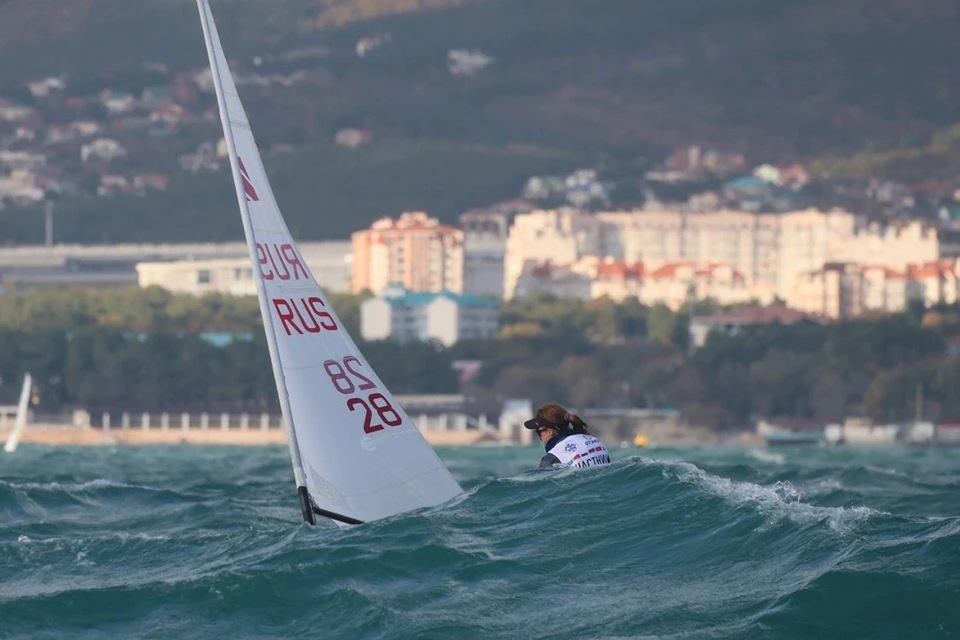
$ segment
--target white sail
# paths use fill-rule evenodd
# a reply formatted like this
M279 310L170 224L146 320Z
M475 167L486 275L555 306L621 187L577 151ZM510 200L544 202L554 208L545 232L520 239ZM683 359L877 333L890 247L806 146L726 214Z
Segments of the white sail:
M7 440L4 447L4 451L8 453L12 453L16 451L22 433L27 423L28 405L30 396L32 379L29 373L25 375L18 404L14 427Z
M310 504L315 512L341 522L372 521L414 509L440 504L462 493L461 488L372 369L347 332L304 261L285 224L269 184L256 143L223 52L208 1L197 0L243 225L258 286L258 295L277 389L286 424L295 477L306 521L313 523Z

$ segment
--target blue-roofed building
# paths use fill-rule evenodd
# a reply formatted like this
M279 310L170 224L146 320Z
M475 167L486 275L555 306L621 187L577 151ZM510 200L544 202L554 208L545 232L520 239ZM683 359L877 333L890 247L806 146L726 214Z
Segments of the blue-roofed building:
M741 177L724 183L723 190L725 196L732 199L748 197L767 196L772 192L772 186L763 180L755 176L750 175Z
M499 333L500 304L497 300L479 296L458 294L447 291L437 293L411 292L397 285L390 285L383 290L380 296L365 300L361 305L361 334L364 340L392 339L401 342L437 340L448 347L462 339L492 338Z

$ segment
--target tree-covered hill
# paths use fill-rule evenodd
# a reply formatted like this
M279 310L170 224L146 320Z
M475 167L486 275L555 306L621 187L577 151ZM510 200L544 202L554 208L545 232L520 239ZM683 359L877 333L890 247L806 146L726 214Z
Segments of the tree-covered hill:
M955 123L960 102L959 4L954 0L501 0L211 0L221 35L235 70L254 71L253 59L305 47L327 47L327 55L277 67L286 73L298 65L314 74L315 80L292 87L240 86L253 126L262 144L297 143L297 152L270 161L280 201L303 238L342 236L380 216L421 207L450 222L462 209L517 195L518 186L533 172L591 166L607 169L627 184L677 146L698 142L745 153L751 163L845 157L860 151L925 140ZM143 64L161 61L174 73L206 65L195 3L191 0L1 0L0 5L0 96L30 99L23 82L50 75L66 75L70 92L89 94L116 87L137 91L155 80ZM176 178L168 194L114 202L80 200L60 205L64 233L75 224L77 240L139 240L151 226L130 215L163 213L201 222L194 240L238 237L230 192L209 191L226 179L224 175ZM361 153L344 153L330 147L334 132L349 125L370 128L378 142ZM447 68L450 49L479 50L495 60L474 76L453 76ZM37 219L6 211L0 227L43 233ZM157 146L149 161L156 171L176 171L176 157ZM388 33L391 39L361 58L356 53L358 39ZM163 224L150 239L178 241L182 226ZM194 146L219 134L210 122L189 141ZM326 206L323 225L310 221L318 203Z
M472 0L213 0L220 31L231 57L249 61L252 55L321 43L333 48L328 64L338 80L325 91L344 95L352 113L371 113L386 95L400 106L397 123L412 128L416 110L402 107L435 104L450 112L446 135L455 138L486 122L515 125L511 135L572 137L593 147L653 143L672 145L702 139L768 155L806 154L844 145L856 150L871 138L950 123L960 98L960 40L956 36L960 5L951 0L723 0ZM5 0L0 6L0 86L47 74L108 77L148 61L164 61L176 69L205 64L195 5L191 0ZM447 50L460 47L483 50L497 61L471 81L450 78L445 69ZM363 60L354 55L357 38L374 33L391 33L393 41ZM349 23L351 18L392 14L397 14Z

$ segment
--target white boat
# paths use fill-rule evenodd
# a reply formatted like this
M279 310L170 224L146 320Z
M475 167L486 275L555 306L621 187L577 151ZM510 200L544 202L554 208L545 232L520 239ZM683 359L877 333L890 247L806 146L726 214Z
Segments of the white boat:
M462 489L367 362L324 295L291 236L275 200L256 143L225 57L208 1L197 0L244 232L257 283L257 293L286 431L303 518L312 525L317 514L343 524L359 524L442 503L462 494Z
M21 435L27 423L28 415L29 400L31 391L32 379L28 372L24 378L18 405L13 429L8 438L4 446L5 453L11 453L15 452L18 446Z
M790 420L770 421L761 419L756 426L756 432L765 441L768 446L799 445L818 445L826 442L826 433L824 428L818 425L803 424L802 421Z

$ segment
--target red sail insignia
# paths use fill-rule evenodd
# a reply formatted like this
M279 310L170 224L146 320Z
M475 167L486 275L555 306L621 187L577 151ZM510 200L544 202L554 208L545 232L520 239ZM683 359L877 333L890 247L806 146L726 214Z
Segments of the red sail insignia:
M259 196L252 182L241 157L237 156L245 194L247 201L259 201Z

